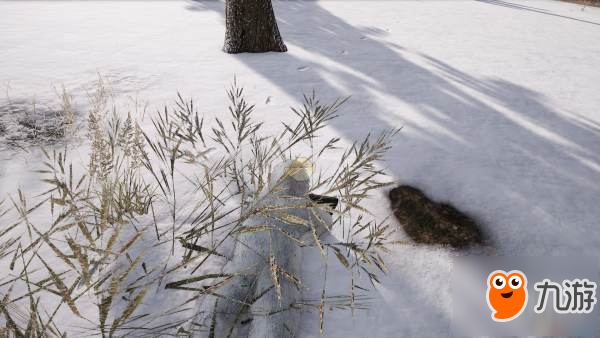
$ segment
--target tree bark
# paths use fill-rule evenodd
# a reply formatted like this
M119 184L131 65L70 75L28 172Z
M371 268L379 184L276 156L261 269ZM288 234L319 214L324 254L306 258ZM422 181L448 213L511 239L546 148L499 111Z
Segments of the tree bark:
M272 5L271 0L227 0L225 12L226 30L224 47L223 48L224 52L232 54L245 52L258 53L273 51L274 52L286 52L287 48L282 39L277 24Z

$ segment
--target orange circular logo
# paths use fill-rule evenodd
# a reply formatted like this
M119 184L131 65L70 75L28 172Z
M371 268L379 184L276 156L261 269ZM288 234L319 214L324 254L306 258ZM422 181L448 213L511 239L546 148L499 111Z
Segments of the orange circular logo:
M506 272L501 270L497 270L488 275L487 286L487 301L488 305L492 311L492 320L499 322L505 322L510 321L518 317L524 310L528 301L527 282L525 274L517 270Z

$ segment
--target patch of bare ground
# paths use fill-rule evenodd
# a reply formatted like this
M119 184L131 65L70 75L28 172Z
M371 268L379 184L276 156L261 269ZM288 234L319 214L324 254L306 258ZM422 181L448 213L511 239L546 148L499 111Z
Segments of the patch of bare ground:
M395 216L408 236L417 243L435 245L447 245L457 248L464 248L485 243L483 233L476 221L450 204L432 201L419 189L406 185L402 185L392 189L389 193L392 209Z

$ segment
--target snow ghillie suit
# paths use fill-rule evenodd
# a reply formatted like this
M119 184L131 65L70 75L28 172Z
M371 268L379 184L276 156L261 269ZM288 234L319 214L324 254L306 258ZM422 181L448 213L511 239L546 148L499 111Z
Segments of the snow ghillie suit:
M309 189L309 178L303 163L295 160L280 166L280 172L269 188L271 192L266 197L260 198L250 207L260 211L242 223L241 230L237 236L232 258L224 266L223 273L232 277L205 300L201 315L201 322L207 332L201 336L226 337L277 338L299 336L299 303L301 296L302 283L299 277L301 260L301 245L315 245L315 238L326 232L331 222L331 217L326 207L320 206L311 200L307 194Z

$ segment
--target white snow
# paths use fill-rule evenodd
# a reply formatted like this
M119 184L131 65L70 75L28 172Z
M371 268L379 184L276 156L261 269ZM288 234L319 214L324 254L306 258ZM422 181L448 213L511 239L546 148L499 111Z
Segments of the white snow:
M57 99L54 88L64 84L84 111L86 90L91 90L98 73L110 80L119 103L131 107L135 99L149 104L149 114L174 100L177 90L194 101L209 117L225 112L225 89L235 77L246 86L249 101L255 103L260 116L270 127L293 117L288 107L296 105L313 88L323 100L352 96L325 134L340 137L346 144L386 128L404 126L384 165L396 180L417 186L437 200L447 200L477 218L491 235L497 255L600 255L600 65L600 9L555 1L368 1L274 2L276 17L289 53L228 55L221 52L223 37L223 2L170 1L60 2L0 1L0 83L10 99L49 102ZM387 258L389 273L372 295L371 310L355 315L341 311L326 311L325 337L449 337L452 312L450 285L452 255L461 254L445 248L406 245L397 247ZM0 193L13 193L18 185L30 192L43 190L32 171L40 166L38 152L22 153L6 151L0 155ZM384 191L369 204L380 219L390 214ZM318 336L318 318L310 315L304 324L304 337ZM330 272L332 289L346 290L347 280ZM317 272L307 265L307 274Z

